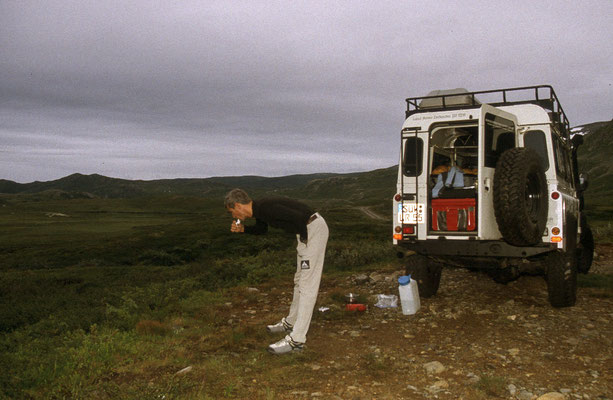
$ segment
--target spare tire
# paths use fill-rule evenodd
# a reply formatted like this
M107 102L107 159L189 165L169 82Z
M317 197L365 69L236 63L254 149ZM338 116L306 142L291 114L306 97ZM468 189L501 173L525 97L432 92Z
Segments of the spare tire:
M503 153L497 163L494 178L494 210L498 227L505 241L513 246L528 246L537 244L541 242L546 223L548 211L547 183L544 171L539 155L530 148L512 148Z

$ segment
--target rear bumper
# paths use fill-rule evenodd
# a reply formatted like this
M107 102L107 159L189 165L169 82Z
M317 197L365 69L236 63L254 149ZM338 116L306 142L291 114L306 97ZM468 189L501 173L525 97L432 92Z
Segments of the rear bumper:
M406 240L398 241L398 246L405 249L414 251L422 255L443 256L471 256L494 257L514 257L521 258L530 257L557 249L557 245L545 243L530 247L518 247L510 245L503 241L456 240L438 239L416 241Z

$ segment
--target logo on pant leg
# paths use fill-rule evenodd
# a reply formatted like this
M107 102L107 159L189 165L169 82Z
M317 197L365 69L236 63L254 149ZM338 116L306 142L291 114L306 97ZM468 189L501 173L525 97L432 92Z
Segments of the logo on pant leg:
M303 260L301 263L301 269L309 269L310 267L310 265L309 260Z

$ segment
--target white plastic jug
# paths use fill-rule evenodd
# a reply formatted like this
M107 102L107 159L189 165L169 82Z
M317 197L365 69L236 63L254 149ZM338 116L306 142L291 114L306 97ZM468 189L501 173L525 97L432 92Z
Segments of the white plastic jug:
M410 275L406 276L401 276L398 278L399 286L399 291L402 311L404 315L410 315L414 314L419 310L420 306L420 299L418 289L417 281L411 279Z

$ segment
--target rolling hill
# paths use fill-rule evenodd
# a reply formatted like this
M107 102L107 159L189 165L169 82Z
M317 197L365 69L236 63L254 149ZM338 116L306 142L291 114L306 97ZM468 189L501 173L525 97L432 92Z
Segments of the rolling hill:
M587 173L589 181L588 189L585 194L587 206L594 205L609 205L611 196L613 195L613 162L610 161L613 154L613 121L597 123L584 126L584 144L579 147L578 154L579 168L580 172Z
M302 186L314 179L324 179L336 174L325 174L295 175L273 178L254 176L228 177L218 177L202 179L169 179L145 181L141 180L128 180L108 177L96 174L86 175L76 173L57 180L44 182L35 182L22 184L7 180L0 180L0 194L41 195L45 194L56 197L83 197L124 198L163 195L186 195L203 197L220 196L233 187L241 187L267 191L282 189L291 189Z

